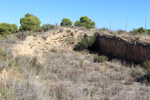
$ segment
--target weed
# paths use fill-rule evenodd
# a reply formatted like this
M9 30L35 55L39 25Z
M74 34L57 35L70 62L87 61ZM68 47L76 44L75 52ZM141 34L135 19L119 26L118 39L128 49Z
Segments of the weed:
M108 60L108 57L103 55L102 56L98 56L94 58L94 62L104 62Z
M84 64L84 60L81 60L80 63L80 67L83 68Z
M1 90L0 93L1 93L0 98L0 100L16 100L17 96L17 93L9 90L7 89L3 90Z

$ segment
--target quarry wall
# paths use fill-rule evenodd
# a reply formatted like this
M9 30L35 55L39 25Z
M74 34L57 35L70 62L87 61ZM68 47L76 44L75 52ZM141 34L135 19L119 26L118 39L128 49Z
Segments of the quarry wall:
M96 40L96 46L97 50L100 54L104 54L110 57L115 57L124 59L130 61L132 61L136 63L140 63L146 60L150 60L150 43L141 42L136 40L130 39L127 40L119 37L108 35L104 35L98 34Z

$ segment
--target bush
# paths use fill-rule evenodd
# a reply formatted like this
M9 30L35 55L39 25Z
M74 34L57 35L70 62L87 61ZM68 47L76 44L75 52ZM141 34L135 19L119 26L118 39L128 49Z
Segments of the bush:
M137 29L134 28L131 32L130 30L130 33L135 34L144 34L145 33L145 29L142 27L141 27ZM150 35L150 29L148 29L147 28L146 33Z
M34 31L38 29L39 29L41 23L38 17L35 16L31 14L27 13L24 18L21 18L20 21L21 26L20 29L22 31Z
M140 77L144 75L144 73L142 69L143 68L137 67L133 68L131 68L131 76L135 78L136 78Z
M82 38L80 42L75 46L74 50L80 50L78 51L84 50L88 50L91 46L92 48L93 43L94 44L96 37L94 36L84 36L84 38Z
M150 35L150 29L148 29L147 28L146 33Z
M1 43L4 43L13 44L17 43L18 39L16 36L16 33L15 35L11 34L12 35L8 35L5 37L6 38L2 40Z
M150 61L146 60L148 61L143 62L143 66L146 70L146 72L150 73Z
M103 55L102 56L98 56L94 58L94 62L104 62L108 60L108 57Z
M81 26L88 28L94 28L95 26L95 22L90 19L86 16L82 16L80 19L80 21L76 21L74 25L78 27L83 27Z
M1 23L0 26L0 35L5 36L8 34L10 34L14 33L18 31L18 29L17 25L13 24L5 23Z
M150 61L146 60L148 61L143 62L143 64L142 64L146 72L146 75L145 76L148 81L150 81Z
M50 24L44 24L42 27L43 30L46 31L50 30L55 28L55 26Z
M1 70L10 66L14 66L15 64L15 63L12 59L13 55L12 57L8 52L4 51L1 47L0 50L0 70Z
M18 32L16 35L16 37L20 39L21 40L25 40L28 35L32 35L31 34L30 32Z
M132 31L129 32L132 34L139 34L138 30L134 28Z
M60 25L65 27L72 26L73 22L69 19L67 18L62 19L62 22L60 24Z
M141 27L137 29L134 28L131 32L130 30L130 33L135 34L144 34L145 33L145 29L142 27ZM147 34L149 32L147 29Z
M145 31L146 30L142 27L138 28L138 30L139 33L144 33Z

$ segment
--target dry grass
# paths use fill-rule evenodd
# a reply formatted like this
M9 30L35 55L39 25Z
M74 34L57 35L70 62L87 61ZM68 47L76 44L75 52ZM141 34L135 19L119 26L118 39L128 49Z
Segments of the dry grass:
M94 58L94 54L76 52L71 50L58 48L51 48L47 51L41 51L41 57L39 60L38 56L35 58L29 56L19 55L14 59L17 65L13 67L6 69L11 77L7 80L1 80L0 89L0 100L149 100L150 98L149 93L150 95L150 86L148 86L144 83L135 82L137 78L141 77L145 74L143 70L139 65L135 65L131 66L126 64L122 64L122 61L114 60L101 63L97 63L93 62ZM42 63L39 61L42 57Z
M148 33L145 37L145 34L140 33L136 33L128 32L122 30L114 31L108 31L110 30L103 28L105 29L101 28L103 29L97 30L95 28L95 31L100 33L101 34L107 35L111 35L125 39L128 41L130 39L143 42L147 42L150 43L150 36Z
M34 64L29 69L27 65L31 63L31 60L30 60L25 57L19 58L19 60L24 59L20 64L21 68L19 66L20 72L23 76L23 80L19 78L13 78L12 81L9 81L8 88L5 88L7 93L5 94L3 98L7 100L14 98L17 100L24 100L22 99L29 100L69 100L73 99L84 100L89 100L93 99L97 100L99 97L101 100L105 99L110 100L114 99L135 100L142 100L142 98L146 100L150 98L149 95L150 87L145 85L146 84L141 84L137 82L135 82L136 77L139 77L143 75L143 72L141 68L137 66L138 67L133 67L131 68L120 63L120 61L114 61L103 63L95 63L94 64L92 55L86 54L83 55L79 53L72 51L61 50L56 53L54 52L48 52L43 55L43 60L44 58L47 63L45 63L44 67L41 67L37 74L36 69L32 68ZM82 65L81 67L81 63L82 61Z

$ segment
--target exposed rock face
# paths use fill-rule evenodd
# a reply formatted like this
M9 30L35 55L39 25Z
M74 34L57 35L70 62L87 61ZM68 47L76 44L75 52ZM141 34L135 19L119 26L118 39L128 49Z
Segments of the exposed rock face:
M112 57L116 57L124 59L138 63L140 63L146 60L150 60L150 43L146 43L131 39L131 38L127 40L125 39L114 36L108 35L103 35L99 34L97 37L96 42L96 46L97 44L98 51L100 54L104 54L109 56Z

